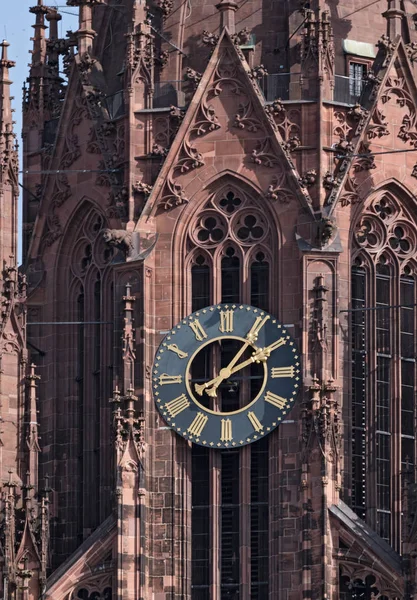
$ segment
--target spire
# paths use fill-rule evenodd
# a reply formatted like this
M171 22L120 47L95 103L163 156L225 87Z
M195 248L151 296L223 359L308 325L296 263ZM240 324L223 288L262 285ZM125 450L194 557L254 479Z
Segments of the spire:
M1 49L0 72L0 130L3 134L8 133L12 134L12 115L10 91L11 82L9 79L9 69L15 66L15 62L8 60L8 53L7 49L10 45L7 41L3 41L0 45Z
M28 389L26 436L26 442L28 450L28 474L29 484L37 488L38 482L38 458L40 450L39 444L37 414L36 382L41 377L35 374L35 365L31 363L29 374L27 375Z
M100 4L100 0L67 0L67 4L70 6L79 7L79 28L76 34L78 47L78 51L81 57L86 53L91 54L93 43L96 33L92 27L92 6L95 4Z
M43 0L38 0L37 5L29 9L30 12L36 15L36 20L33 26L34 31L32 57L31 70L37 70L45 64L46 54L46 46L45 31L46 27L45 22L45 16L48 12L48 8L43 5ZM40 75L40 73L32 72L31 75Z
M215 6L221 13L222 22L221 25L222 29L227 28L230 34L235 34L235 13L238 8L237 3L232 0L221 0L221 2Z
M387 35L390 40L394 41L397 36L402 34L402 29L403 21L405 16L405 12L401 8L401 4L400 0L388 0L388 9L383 15L387 21Z

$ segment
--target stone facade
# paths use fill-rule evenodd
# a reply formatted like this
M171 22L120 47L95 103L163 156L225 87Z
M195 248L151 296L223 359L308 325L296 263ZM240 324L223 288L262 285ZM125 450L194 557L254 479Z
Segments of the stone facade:
M388 0L388 4L303 2L180 0L67 0L68 5L79 9L79 28L61 40L58 35L59 12L37 0L32 61L23 100L24 197L22 277L17 275L17 162L10 107L7 44L2 44L0 153L1 361L1 589L6 600L291 600L410 599L417 596L416 470L416 224L417 14L411 1ZM202 306L224 301L256 305L276 316L290 330L302 356L302 388L291 414L261 442L230 450L199 449L165 425L154 405L152 368L160 341L181 319Z

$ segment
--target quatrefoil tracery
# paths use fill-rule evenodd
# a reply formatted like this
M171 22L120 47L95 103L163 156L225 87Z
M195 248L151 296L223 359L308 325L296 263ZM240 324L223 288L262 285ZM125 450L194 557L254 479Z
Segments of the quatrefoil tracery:
M252 246L266 239L270 226L267 218L261 211L248 202L246 196L241 192L226 188L220 193L213 196L204 212L199 214L194 224L190 229L190 235L195 245L214 249L221 243L228 239L245 246Z
M361 247L366 249L370 252L377 252L386 246L390 247L399 258L401 260L415 253L417 249L417 237L415 231L415 227L400 213L402 212L389 197L384 197L375 201L368 212L362 216L356 228L355 234L356 240Z

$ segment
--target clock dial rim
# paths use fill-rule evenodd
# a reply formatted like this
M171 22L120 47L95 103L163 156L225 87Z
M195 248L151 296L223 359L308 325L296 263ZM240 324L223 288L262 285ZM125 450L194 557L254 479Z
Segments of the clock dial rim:
M157 349L151 374L153 396L158 414L169 428L187 441L212 449L236 449L250 444L269 435L285 420L293 409L302 384L302 370L300 353L295 340L286 327L272 314L257 307L240 303L219 303L201 308L186 316L166 332ZM202 348L213 342L215 338L240 340L244 343L248 342L248 334L253 331L257 321L260 326L255 330L257 337L248 347L260 350L273 345L283 337L286 341L273 349L264 365L267 370L263 388L256 399L245 406L231 413L214 412L195 401L194 393L190 394L186 382L186 374L193 359ZM233 310L235 314L232 331L222 331L223 323L222 311ZM182 381L172 382L168 385L161 381L161 375L173 378L181 376ZM291 371L291 375L276 375L272 373L277 368ZM229 437L224 436L223 421L231 423ZM172 414L171 409L180 399L184 406ZM243 335L232 335L234 330ZM198 320L198 327L192 324ZM199 427L203 419L205 424ZM239 363L243 360L240 356Z

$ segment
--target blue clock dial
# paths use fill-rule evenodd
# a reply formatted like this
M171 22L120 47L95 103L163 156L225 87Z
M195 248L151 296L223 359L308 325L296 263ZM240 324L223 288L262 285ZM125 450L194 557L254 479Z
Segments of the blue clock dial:
M247 305L232 305L220 304L201 309L183 319L165 337L157 351L152 373L153 392L157 408L166 423L177 433L186 439L198 444L216 449L238 447L254 442L274 430L290 411L295 401L300 384L300 361L295 343L283 326L275 318L264 311Z

